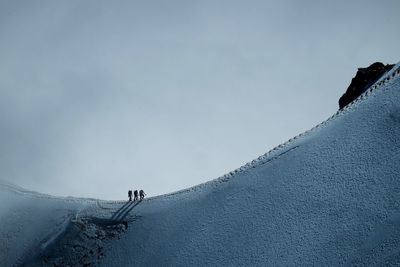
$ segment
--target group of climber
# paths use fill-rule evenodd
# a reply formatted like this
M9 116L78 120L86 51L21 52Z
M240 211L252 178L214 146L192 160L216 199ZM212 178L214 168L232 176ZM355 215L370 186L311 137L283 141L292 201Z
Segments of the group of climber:
M143 200L144 196L146 195L143 190L140 190L138 193L138 190L134 190L133 195L134 196L133 201L141 200L139 201ZM128 193L129 201L132 201L132 190L129 190ZM140 198L140 199L138 198L139 196Z

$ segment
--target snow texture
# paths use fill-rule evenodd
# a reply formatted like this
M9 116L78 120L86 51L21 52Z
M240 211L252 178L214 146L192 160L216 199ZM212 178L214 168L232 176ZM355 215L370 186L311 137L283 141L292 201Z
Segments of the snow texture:
M398 174L400 170L400 67L398 63L394 68L372 86L354 102L321 124L281 145L248 164L218 179L181 191L136 202L103 201L90 199L60 198L37 194L4 183L0 185L0 266L245 266L400 266L400 182Z

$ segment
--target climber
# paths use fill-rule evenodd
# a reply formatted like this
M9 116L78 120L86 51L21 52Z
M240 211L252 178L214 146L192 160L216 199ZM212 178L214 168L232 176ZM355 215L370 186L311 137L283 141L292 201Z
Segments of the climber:
M144 196L146 195L143 190L141 190L139 191L140 199L141 200L143 200Z
M129 190L128 193L129 201L132 201L132 190Z
M137 201L138 199L138 192L136 189L134 192L134 201Z

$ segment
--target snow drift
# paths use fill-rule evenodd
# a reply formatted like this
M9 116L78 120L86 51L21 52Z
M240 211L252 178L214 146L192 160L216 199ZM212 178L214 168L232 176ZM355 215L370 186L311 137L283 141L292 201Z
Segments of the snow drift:
M400 264L400 145L400 65L398 64L382 77L355 101L318 126L290 140L241 168L215 180L178 192L131 203L69 198L56 198L24 191L9 185L0 185L0 262L5 266L21 265L32 266L72 265L127 266L200 266L204 265L221 266L283 266L394 265Z

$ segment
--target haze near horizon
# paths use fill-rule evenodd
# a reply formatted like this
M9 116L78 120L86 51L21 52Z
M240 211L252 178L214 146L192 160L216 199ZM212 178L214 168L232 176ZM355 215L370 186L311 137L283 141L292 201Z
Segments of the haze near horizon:
M314 1L299 2L295 1L168 1L139 2L135 1L42 1L38 3L27 1L1 1L0 6L0 33L4 41L0 45L0 130L0 179L43 193L112 199L124 199L129 188L142 188L150 195L163 194L195 185L220 176L255 158L283 142L323 121L338 109L338 99L345 91L358 67L365 67L374 62L398 63L398 33L400 3L396 1L337 1L333 3Z

